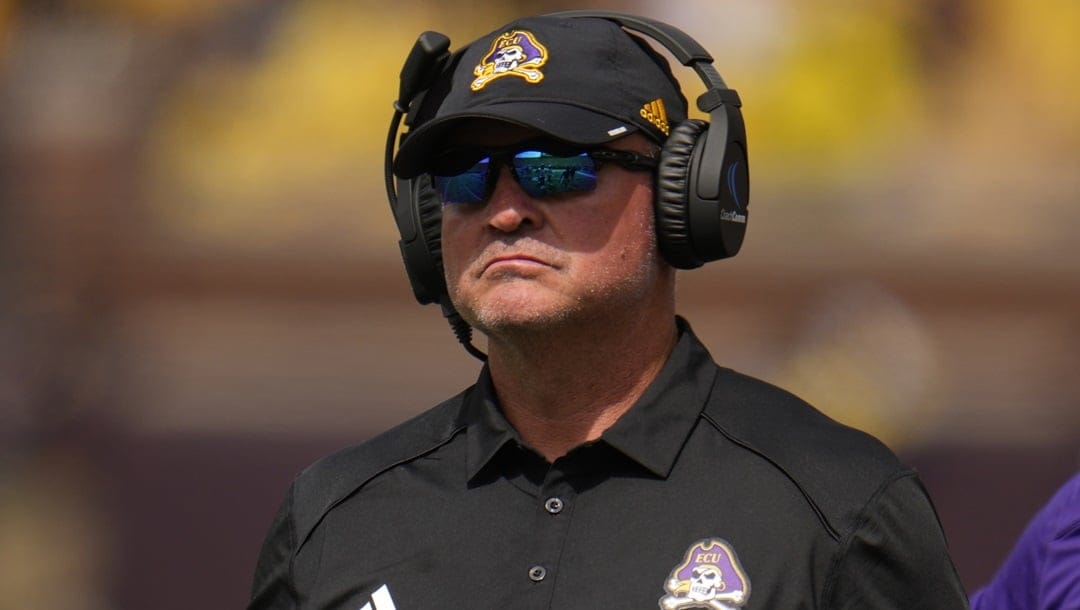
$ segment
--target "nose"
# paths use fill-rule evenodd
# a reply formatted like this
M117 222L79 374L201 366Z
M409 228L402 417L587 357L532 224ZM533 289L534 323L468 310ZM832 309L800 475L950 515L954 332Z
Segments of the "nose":
M539 228L543 222L543 216L535 201L524 192L512 175L508 167L504 166L499 168L496 183L486 206L488 224L496 230L505 233L512 233L527 228Z

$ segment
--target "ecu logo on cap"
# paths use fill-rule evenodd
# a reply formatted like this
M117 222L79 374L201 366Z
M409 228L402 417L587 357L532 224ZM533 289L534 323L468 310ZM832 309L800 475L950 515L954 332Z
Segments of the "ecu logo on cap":
M473 73L475 77L470 86L471 91L479 91L492 81L505 76L517 76L532 84L538 83L545 77L540 69L548 60L548 51L531 33L523 30L515 30L496 37L493 41L489 50L474 69Z

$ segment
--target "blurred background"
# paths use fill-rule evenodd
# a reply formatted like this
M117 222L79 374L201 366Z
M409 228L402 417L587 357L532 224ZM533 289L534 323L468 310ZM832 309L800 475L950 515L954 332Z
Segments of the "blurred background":
M826 0L549 2L313 0L6 0L0 6L0 609L129 610L243 607L263 535L292 477L316 457L384 430L472 383L479 365L458 346L437 309L416 306L403 272L382 183L384 141L401 63L419 32L434 28L461 45L518 15L582 7L635 11L680 26L710 49L722 74L744 99L752 166L752 219L739 257L680 275L680 307L720 363L791 389L843 422L872 431L917 468L933 495L965 585L973 590L988 579L1037 507L1079 466L1080 428L1080 263L1074 234L1080 223L1080 5L1074 0ZM691 71L678 72L690 97L703 89Z

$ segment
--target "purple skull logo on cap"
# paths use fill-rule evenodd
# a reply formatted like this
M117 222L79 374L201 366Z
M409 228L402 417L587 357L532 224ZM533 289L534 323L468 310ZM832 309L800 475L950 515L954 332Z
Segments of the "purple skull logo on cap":
M515 30L498 36L494 39L488 52L481 58L481 62L475 67L473 73L475 77L470 86L472 91L481 91L489 82L504 76L515 75L524 79L531 84L539 83L544 77L540 69L547 61L548 55L547 50L529 31Z
M673 570L664 587L668 594L658 600L661 610L677 610L695 608L718 610L733 610L744 605L749 598L750 583L730 545L722 539L712 538L699 541L689 548L683 561Z

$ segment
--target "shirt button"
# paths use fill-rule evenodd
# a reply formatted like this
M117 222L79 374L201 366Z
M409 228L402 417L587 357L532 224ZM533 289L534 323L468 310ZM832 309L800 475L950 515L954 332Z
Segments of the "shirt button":
M535 582L539 582L543 580L546 576L546 569L542 566L537 565L530 568L528 573L530 580Z
M551 498L547 499L544 505L546 510L551 514L557 514L561 512L564 507L564 503L560 498L556 497Z

